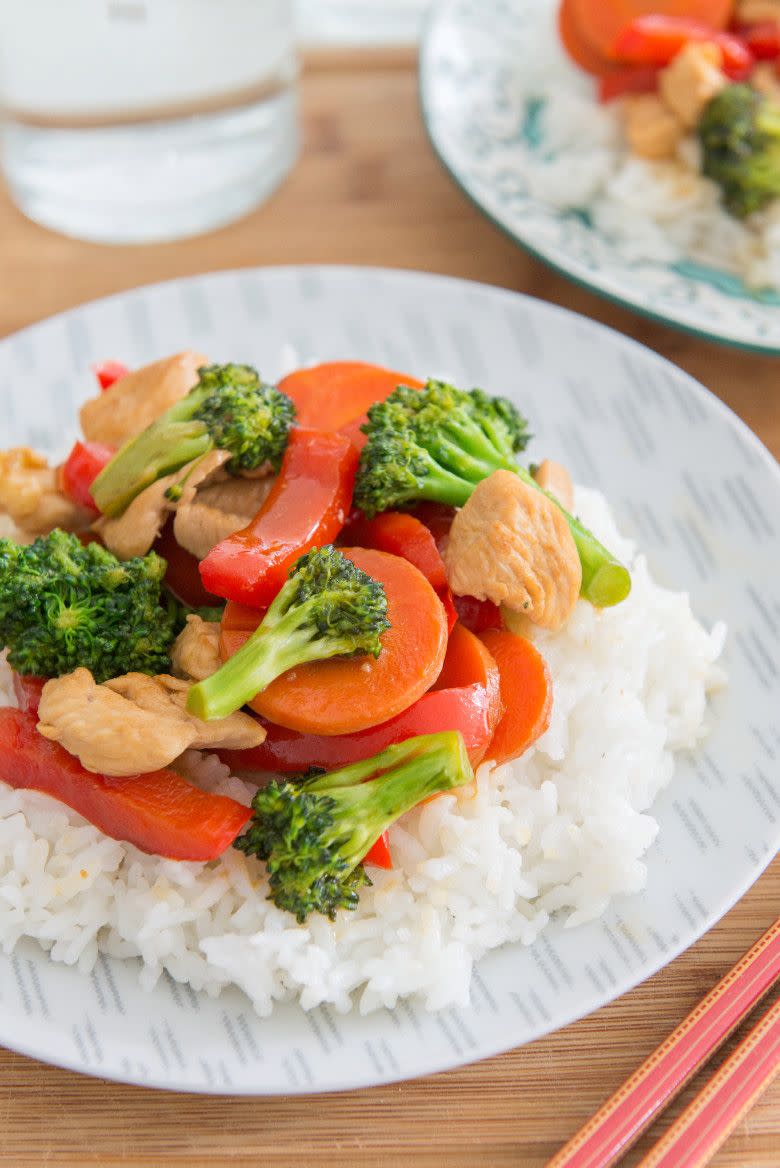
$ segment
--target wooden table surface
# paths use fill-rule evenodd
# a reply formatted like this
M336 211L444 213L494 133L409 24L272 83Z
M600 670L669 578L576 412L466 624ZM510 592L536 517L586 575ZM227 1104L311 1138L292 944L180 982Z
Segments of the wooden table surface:
M437 1077L354 1093L311 1098L237 1099L166 1094L89 1079L0 1050L0 1163L11 1165L296 1165L447 1166L542 1165L769 925L780 906L780 859L706 938L649 981L594 1015L525 1048ZM50 234L23 219L0 190L0 335L101 294L189 273L261 264L333 262L416 268L462 276L531 293L603 321L664 354L710 387L752 427L776 455L780 454L779 361L709 345L625 312L573 286L521 252L483 219L444 175L427 142L418 111L413 57L408 52L310 57L303 80L305 147L299 166L274 198L249 218L205 238L168 245L127 249L86 245ZM780 1163L780 1081L775 1083L713 1162L741 1168L777 1168ZM647 1137L625 1161L634 1164L651 1143Z

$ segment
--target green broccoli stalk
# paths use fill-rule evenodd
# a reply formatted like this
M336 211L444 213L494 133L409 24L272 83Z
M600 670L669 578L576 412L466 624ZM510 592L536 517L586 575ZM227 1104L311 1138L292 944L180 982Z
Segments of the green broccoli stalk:
M262 383L256 371L248 365L227 364L202 367L199 371L199 382L185 397L166 411L141 433L124 445L98 475L91 488L92 497L101 512L110 517L120 516L138 494L160 478L175 471L214 448L230 452L232 456L226 466L229 471L253 470L266 463L278 471L296 410L291 399L274 387Z
M531 474L518 465L515 455L528 443L527 423L511 403L502 398L492 398L478 390L464 391L431 380L421 392L400 386L383 402L372 405L362 429L368 439L362 451L354 496L355 504L370 517L379 512L408 505L422 499L463 507L479 482L500 468L518 473L524 481L541 491ZM599 608L617 604L627 596L631 584L629 571L583 526L549 495L566 517L582 563L582 595Z
M381 650L381 636L389 626L386 595L382 585L356 566L337 549L327 546L307 553L296 562L287 580L269 607L262 621L243 646L215 673L189 690L187 709L205 721L227 716L252 699L281 674L303 663L340 656L370 654L377 658Z
M157 674L170 668L169 650L174 638L175 614L161 604L161 590L167 562L154 553L122 562L96 542L83 546L77 537L57 529L25 547L6 539L0 539L0 646L9 647L9 663L20 674L48 677L60 676L82 666L90 670L98 683L130 671Z
M733 84L725 87L708 102L701 115L697 131L702 151L702 173L720 185L724 206L734 217L743 218L761 209L774 198L780 196L780 104L746 84Z
M301 923L314 911L333 919L339 909L356 909L361 886L371 883L360 863L375 842L395 820L429 796L471 783L474 776L460 732L449 731L416 737L390 747L371 758L330 773L296 782L276 782L259 789L252 802L254 814L247 831L235 843L236 848L267 863L271 900L281 908L294 914Z

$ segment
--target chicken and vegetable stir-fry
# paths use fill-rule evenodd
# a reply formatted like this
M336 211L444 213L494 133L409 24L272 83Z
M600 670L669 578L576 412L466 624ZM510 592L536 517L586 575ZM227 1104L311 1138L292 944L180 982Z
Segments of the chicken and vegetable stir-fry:
M621 99L626 140L633 154L652 160L670 160L694 168L718 185L724 208L739 220L767 207L780 193L780 0L562 0L559 11L559 32L566 51L575 63L598 79L598 97L603 103Z
M299 918L355 906L367 865L393 866L385 830L424 798L471 783L476 764L516 758L547 729L552 699L550 675L533 643L513 630L560 629L580 598L602 607L622 602L630 588L630 573L573 516L573 488L565 468L548 460L526 470L516 460L529 441L526 421L508 400L349 361L300 370L271 387L246 364L210 365L200 353L182 353L130 373L114 363L101 369L103 392L80 411L84 436L59 468L25 447L0 454L0 509L15 526L13 538L0 539L0 639L14 672L20 708L0 710L0 779L59 798L112 836L171 859L215 859L231 844L267 863L272 899ZM190 749L216 752L231 768L261 783L251 807L197 789L177 771L177 761Z

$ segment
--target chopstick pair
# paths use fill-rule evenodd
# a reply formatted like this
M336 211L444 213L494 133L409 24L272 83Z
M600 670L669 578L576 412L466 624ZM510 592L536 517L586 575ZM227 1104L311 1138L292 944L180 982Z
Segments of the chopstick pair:
M616 1162L780 978L780 917L774 924L571 1140L549 1162L547 1168L606 1168ZM702 1168L780 1069L780 1000L772 1006L637 1168Z

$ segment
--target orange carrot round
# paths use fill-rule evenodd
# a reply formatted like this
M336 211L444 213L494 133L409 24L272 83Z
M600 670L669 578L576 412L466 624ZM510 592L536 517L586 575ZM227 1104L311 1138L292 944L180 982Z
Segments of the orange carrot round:
M339 361L325 363L293 372L281 380L278 387L295 401L298 425L331 430L337 430L348 427L351 433L353 428L349 424L358 421L353 430L359 434L359 424L370 405L385 398L400 384L421 388L422 382L407 375L370 364L357 361Z
M447 623L442 603L422 573L405 559L379 551L359 548L339 549L358 567L383 584L386 593L390 627L382 636L382 651L377 659L365 656L308 663L279 676L250 703L251 708L278 725L305 733L335 735L352 733L382 723L408 708L430 688L441 671L447 645ZM252 610L230 605L219 636L223 660L237 651L263 616L255 612L253 627L237 628L238 623L250 624Z
M549 724L552 707L552 681L545 661L531 642L506 631L490 629L481 634L480 638L497 664L500 676L500 690L505 709L485 758L501 763L518 757L543 734Z
M491 732L495 731L505 711L500 685L500 673L498 665L492 654L480 639L458 622L451 631L443 666L434 686L436 690L461 688L475 684L483 685L488 695L488 721Z

